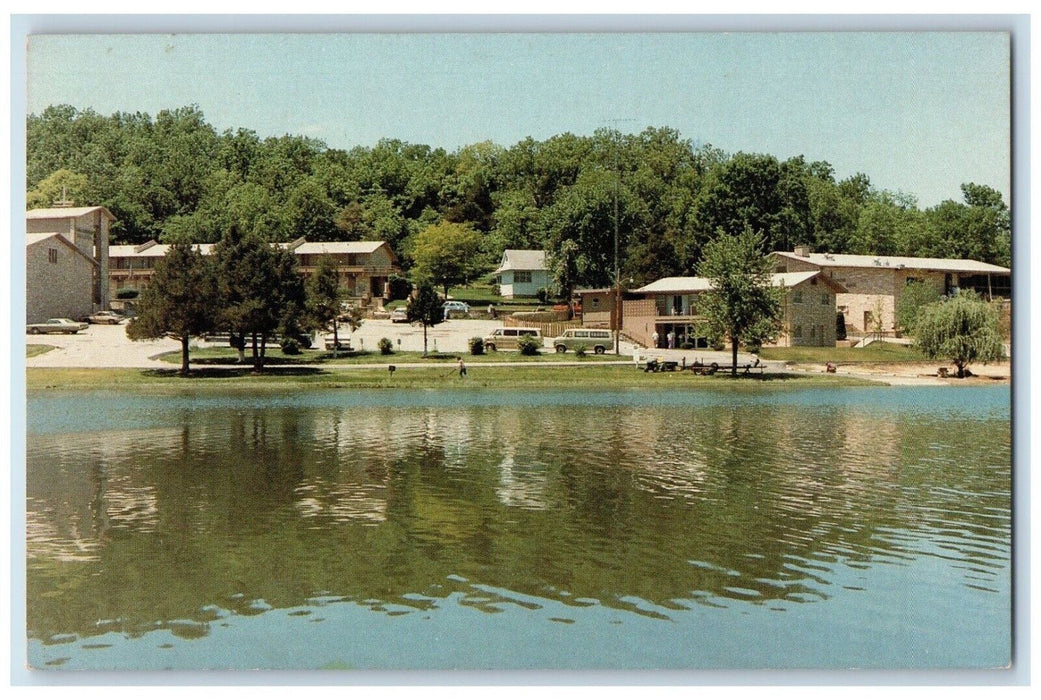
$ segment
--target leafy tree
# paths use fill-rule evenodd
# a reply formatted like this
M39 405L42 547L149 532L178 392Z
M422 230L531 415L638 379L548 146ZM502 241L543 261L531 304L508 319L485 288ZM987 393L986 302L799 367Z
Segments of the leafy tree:
M334 357L339 350L338 325L337 320L342 311L342 302L344 298L344 293L340 285L338 273L335 261L330 255L321 255L315 268L307 282L307 305L309 313L315 324L323 330L332 330L334 339Z
M959 379L965 377L965 367L972 362L987 362L1002 359L1005 355L999 317L992 306L971 292L962 292L955 296L930 305L923 309L914 328L916 343L919 349L929 358L949 358L957 366Z
M999 193L989 187L970 183L961 185L965 203L960 203L949 200L925 211L928 243L924 248L932 255L939 257L954 257L979 260L990 263L1006 266L1010 264L1011 250L1010 213Z
M290 251L275 248L255 235L242 235L236 227L232 227L215 247L215 257L218 279L218 292L221 308L220 321L232 334L251 338L254 371L263 370L266 344L286 318L286 312L303 309L302 280L295 273L295 258Z
M570 239L562 242L556 252L547 255L547 263L554 282L556 295L570 305L571 298L578 278L578 260L580 256L580 249L578 243Z
M52 207L57 200L71 201L82 205L85 201L84 195L87 190L88 184L87 176L62 168L52 173L38 183L36 187L26 194L26 205L28 209Z
M338 210L323 186L313 178L308 178L296 186L290 193L284 208L284 229L290 239L305 237L312 241L323 241L336 240L338 231L336 223Z
M700 295L699 310L706 320L711 336L717 340L729 338L732 346L732 374L736 376L738 346L741 342L756 347L778 330L781 310L781 290L771 285L771 262L760 253L764 241L761 236L748 230L736 236L722 233L704 248L704 257L698 267L698 274L711 280L711 290Z
M443 302L430 282L421 282L408 302L406 309L407 318L410 323L419 322L423 328L423 356L427 355L427 329L444 321Z
M467 225L454 223L442 223L428 227L417 236L412 251L414 262L412 273L415 278L442 287L446 297L451 286L468 283L487 267L481 253L481 235Z
M914 328L923 309L929 305L939 301L942 296L941 292L933 285L928 284L923 281L917 281L906 284L897 301L895 310L897 326L906 332L910 332Z
M127 336L133 340L156 338L172 333L180 340L182 357L180 373L183 377L189 373L189 337L214 330L217 304L216 281L212 265L198 250L188 243L178 243L173 245L166 256L157 262L150 284L141 294L137 303L137 315L127 327Z

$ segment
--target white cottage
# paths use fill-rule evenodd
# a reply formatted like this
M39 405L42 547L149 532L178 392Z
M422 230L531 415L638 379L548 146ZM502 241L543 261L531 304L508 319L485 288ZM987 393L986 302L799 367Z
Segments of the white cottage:
M523 296L536 296L539 289L548 288L550 283L545 252L540 250L529 250L509 249L504 251L500 266L494 271L495 281L499 286L500 295L507 298Z

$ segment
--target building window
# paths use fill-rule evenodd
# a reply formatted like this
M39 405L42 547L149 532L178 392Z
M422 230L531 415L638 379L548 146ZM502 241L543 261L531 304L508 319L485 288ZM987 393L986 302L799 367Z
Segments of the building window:
M58 260L58 250L55 248L48 248L48 259L49 263L57 264Z
M794 333L793 334L794 338L799 339L803 338L802 337L802 326L800 325L796 325L794 329Z
M532 283L532 275L531 271L514 271L514 284Z
M792 303L802 303L802 290L792 291Z
M905 281L905 284L908 285L919 283L924 283L924 279L920 277L908 276Z
M599 308L600 303L600 299L595 297L593 297L591 301L591 306L594 310Z
M829 305L830 301L830 296L826 293L822 293L821 296L821 304L824 305Z
M811 337L810 335L811 340L816 340L817 331L817 327L815 326L811 326Z

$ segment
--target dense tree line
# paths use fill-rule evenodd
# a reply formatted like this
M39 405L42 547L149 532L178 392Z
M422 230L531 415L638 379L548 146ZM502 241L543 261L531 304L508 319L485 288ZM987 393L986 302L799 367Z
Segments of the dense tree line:
M386 240L409 271L431 265L423 234L429 227L455 224L472 233L481 260L489 270L505 248L540 248L549 251L560 290L608 284L613 279L616 209L622 278L637 285L667 275L691 275L702 259L704 247L722 232L737 236L749 229L760 235L765 253L807 243L817 251L972 258L1009 266L1011 250L1009 209L998 192L987 186L965 183L959 197L922 210L911 196L874 188L865 173L838 180L827 162L752 153L725 153L710 146L697 146L671 128L648 128L636 135L601 129L589 137L565 133L539 142L529 137L507 148L487 141L453 151L386 138L371 146L337 151L314 139L290 135L263 139L247 128L217 132L194 105L156 114L120 113L107 116L62 105L29 116L27 127L27 189L29 206L48 206L63 195L80 203L106 205L119 220L113 231L115 243L137 243L153 238L163 241L217 242L230 228L268 240Z

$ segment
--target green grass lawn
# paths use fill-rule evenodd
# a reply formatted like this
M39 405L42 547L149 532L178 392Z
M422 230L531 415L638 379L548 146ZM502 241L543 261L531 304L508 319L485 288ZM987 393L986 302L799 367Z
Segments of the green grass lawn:
M383 364L410 363L453 364L460 354L429 353L425 358L420 352L396 351L389 355L383 355L376 351L355 351L348 353L341 352L336 358L331 351L319 350L303 350L299 355L285 355L278 346L267 348L265 364L275 366L288 365L299 366L355 364ZM505 351L487 352L482 355L471 355L468 351L461 354L465 363L538 362L559 361L590 362L601 360L619 360L631 362L631 356L608 354L598 356L589 351L585 357L579 357L573 352L559 354L551 350L544 350L534 356L525 356L517 351ZM230 348L213 347L190 349L190 363L199 365L228 364L237 364L237 353ZM179 366L182 356L178 350L163 354L159 359ZM251 353L247 348L246 363L252 364Z
M759 354L763 360L780 360L795 363L808 363L823 364L829 361L838 364L871 363L925 362L929 359L913 347L891 343L875 343L863 348L838 347L834 348L816 347L764 348Z
M688 372L647 373L630 366L555 367L534 365L527 367L470 366L468 377L459 378L450 366L432 365L420 368L399 368L393 374L386 369L324 369L318 366L292 366L270 367L261 374L253 374L249 368L216 368L194 367L188 377L179 377L176 370L48 368L30 368L27 372L27 388L30 393L53 391L101 391L110 390L179 394L201 391L282 391L332 389L464 389L665 390L749 390L861 386L875 386L873 382L842 376L820 374L800 376L767 374L732 377L722 373L712 376L698 376Z
M54 349L56 346L41 344L26 344L26 356L27 358L41 355Z

